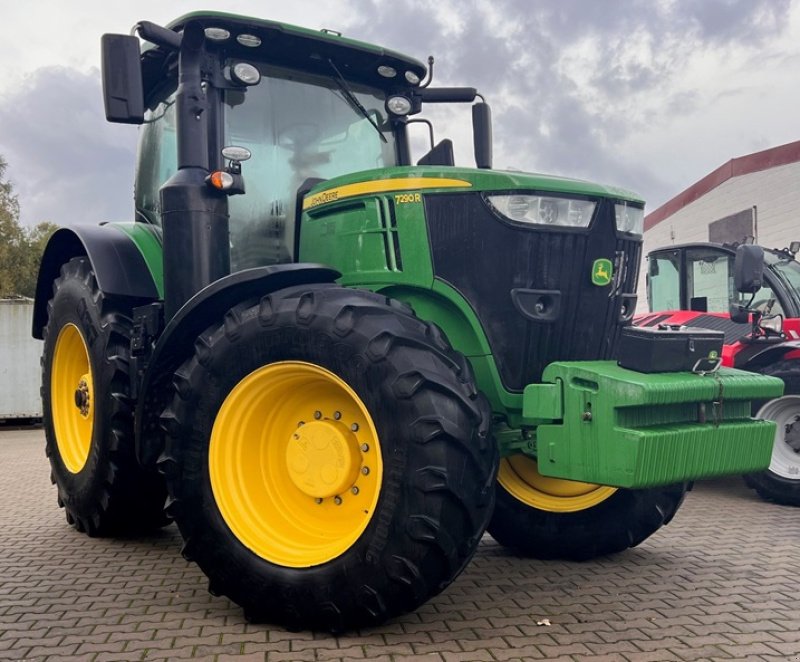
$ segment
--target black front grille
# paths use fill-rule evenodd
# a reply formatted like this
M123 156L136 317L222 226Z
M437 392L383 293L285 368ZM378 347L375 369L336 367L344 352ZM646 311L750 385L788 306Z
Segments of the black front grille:
M509 390L520 391L528 384L540 381L544 367L555 360L586 360L615 358L622 324L620 320L621 294L635 292L642 242L616 238L613 201L600 201L589 232L556 231L512 224L498 218L487 206L479 193L428 195L425 202L435 276L457 289L475 310L486 333L504 385ZM523 316L512 303L511 289L560 290L560 315L551 322L535 322ZM604 257L623 266L622 277L618 284L601 287L591 284L593 262Z

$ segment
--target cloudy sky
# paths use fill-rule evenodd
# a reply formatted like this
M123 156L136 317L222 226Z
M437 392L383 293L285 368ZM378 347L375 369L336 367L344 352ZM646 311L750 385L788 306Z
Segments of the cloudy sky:
M290 22L310 28L332 28L354 38L374 42L425 61L429 54L436 56L436 84L476 86L492 105L495 137L495 167L565 175L631 188L644 196L651 211L729 158L800 139L797 108L800 96L800 0L291 0L216 0L214 9ZM104 122L99 77L99 36L105 32L127 33L138 19L165 23L181 14L211 4L173 0L140 0L136 2L35 0L3 6L3 38L0 42L0 150L20 199L24 224L49 220L60 224L132 219L132 184L137 128ZM437 139L449 136L456 140L458 164L471 165L467 112L438 118Z

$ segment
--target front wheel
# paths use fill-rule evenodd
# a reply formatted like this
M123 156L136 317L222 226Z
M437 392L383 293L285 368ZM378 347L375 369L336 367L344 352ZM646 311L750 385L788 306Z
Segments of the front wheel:
M800 506L800 363L796 360L783 360L766 367L761 373L783 379L785 386L785 396L754 406L754 417L771 420L778 424L769 467L765 471L746 475L745 480L748 486L755 490L761 498L783 505Z
M520 454L502 459L499 469L495 511L487 531L501 544L534 558L549 559L586 560L621 551L639 544L672 519L683 499L687 488L686 484L639 490L623 489L541 476L535 459Z
M235 307L197 339L195 355L176 372L176 399L164 416L170 439L161 462L173 500L172 511L185 541L184 551L208 574L211 593L226 595L245 608L247 618L284 624L292 628L342 630L375 623L415 608L450 584L473 555L492 511L496 450L488 435L489 415L485 399L476 392L468 364L450 348L436 328L417 319L405 307L375 294L330 285L289 289Z

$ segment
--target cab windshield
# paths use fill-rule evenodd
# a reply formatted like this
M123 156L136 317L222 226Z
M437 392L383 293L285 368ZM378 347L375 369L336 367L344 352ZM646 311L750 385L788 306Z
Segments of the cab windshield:
M330 77L321 77L286 69L260 64L261 83L243 90L226 90L224 98L224 144L248 148L253 156L242 167L247 193L229 198L232 271L258 266L292 261L295 241L295 221L298 189L309 180L329 179L340 175L395 165L397 161L394 138L386 117L384 93L347 82L345 87L359 103L355 103L341 87L333 70Z

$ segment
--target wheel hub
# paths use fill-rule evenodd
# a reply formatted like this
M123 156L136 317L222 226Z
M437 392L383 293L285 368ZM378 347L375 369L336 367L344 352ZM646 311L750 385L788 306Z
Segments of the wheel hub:
M215 418L209 443L209 476L214 499L227 525L242 544L266 561L293 568L306 568L328 562L348 550L361 536L376 513L383 477L382 451L375 426L364 402L343 379L319 365L297 361L282 361L264 365L245 376L227 395Z
M332 420L315 420L298 427L292 435L286 450L286 460L288 473L295 486L306 494L317 499L323 499L342 494L352 486L358 477L361 460L358 443L355 435L342 423Z
M796 453L800 454L800 417L795 416L793 421L785 426L785 436L784 438L787 445Z
M83 375L80 379L74 395L75 406L79 409L80 413L84 418L88 418L91 408L91 395L89 387L89 375Z

